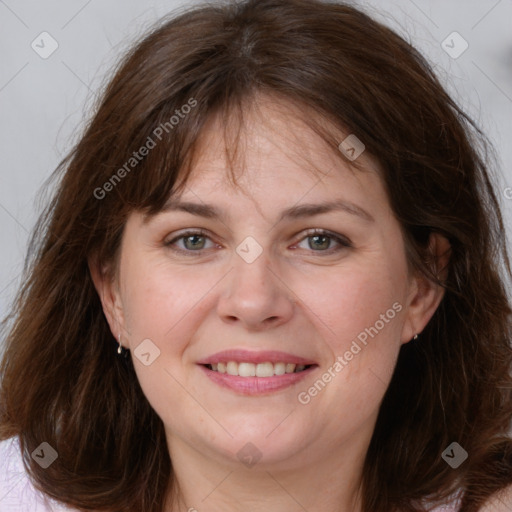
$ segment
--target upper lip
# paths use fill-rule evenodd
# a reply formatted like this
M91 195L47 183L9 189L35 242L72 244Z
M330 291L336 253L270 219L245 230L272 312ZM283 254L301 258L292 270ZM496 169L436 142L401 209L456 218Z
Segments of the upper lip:
M284 352L280 351L249 351L242 349L231 349L227 350L221 351L201 360L197 364L215 364L221 362L225 362L234 361L240 363L240 362L261 363L270 362L275 363L279 362L296 364L301 365L310 365L317 364L312 360L308 359Z

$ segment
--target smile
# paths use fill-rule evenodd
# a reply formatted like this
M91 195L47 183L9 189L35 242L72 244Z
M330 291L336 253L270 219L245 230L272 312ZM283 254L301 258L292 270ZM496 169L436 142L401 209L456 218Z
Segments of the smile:
M269 394L297 384L319 366L314 360L285 352L272 350L250 351L243 349L229 349L217 353L197 361L198 366L210 380L221 387L242 395L258 395Z
M223 374L227 374L232 376L249 377L256 377L265 378L295 373L299 373L305 370L308 366L291 363L277 362L278 363L267 362L259 363L228 361L205 365L211 370Z

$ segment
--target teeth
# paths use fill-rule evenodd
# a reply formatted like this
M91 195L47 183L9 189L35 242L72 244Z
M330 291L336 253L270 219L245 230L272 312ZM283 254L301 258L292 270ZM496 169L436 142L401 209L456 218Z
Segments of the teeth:
M306 368L305 365L298 365L291 363L278 362L274 363L269 362L254 364L255 363L244 362L238 363L234 361L228 361L210 365L211 369L220 373L226 373L233 376L250 377L271 377L275 375L280 375L292 373L297 373L302 371Z
M281 375L285 374L285 370L286 366L285 363L276 363L272 366L274 366L274 369L273 370L275 375Z
M256 365L251 363L240 363L236 366L238 366L238 370L237 375L244 377L254 377L256 374ZM236 362L232 364L236 365Z
M227 371L227 374L235 376L238 375L238 364L235 362L228 362L226 367Z
M272 363L268 362L269 363L260 363L256 365L256 376L259 377L270 377L274 375L274 366Z

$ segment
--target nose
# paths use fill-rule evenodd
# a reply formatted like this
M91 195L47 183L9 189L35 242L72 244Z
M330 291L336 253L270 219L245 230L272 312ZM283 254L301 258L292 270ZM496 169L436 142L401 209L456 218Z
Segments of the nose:
M238 324L249 331L261 331L279 326L289 321L294 312L293 292L287 283L282 278L271 263L264 250L261 255L252 263L248 263L236 255L234 259L234 267L228 274L223 282L225 287L219 298L217 310L220 318L225 322L232 324Z

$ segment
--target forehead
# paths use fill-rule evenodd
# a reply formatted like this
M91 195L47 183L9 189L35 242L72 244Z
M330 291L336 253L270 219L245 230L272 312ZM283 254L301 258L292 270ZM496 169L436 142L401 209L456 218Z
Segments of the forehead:
M324 189L323 193L345 189L366 188L381 177L377 160L364 152L357 158L357 165L352 165L343 158L337 144L330 144L309 126L295 105L270 98L261 99L250 103L244 113L243 121L237 120L225 123L218 114L209 119L197 141L196 152L187 181L187 188L182 195L190 198L190 190L211 193L217 191L222 193L232 186L239 190L246 187L254 191L272 189L273 195L308 194L313 188ZM327 129L333 133L336 140L343 141L350 133L330 125Z

